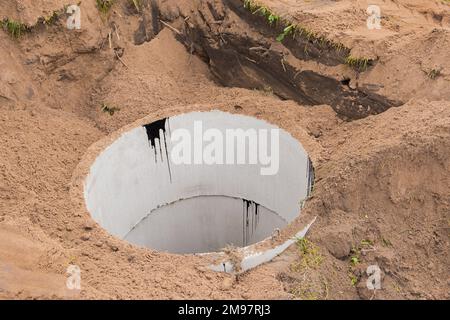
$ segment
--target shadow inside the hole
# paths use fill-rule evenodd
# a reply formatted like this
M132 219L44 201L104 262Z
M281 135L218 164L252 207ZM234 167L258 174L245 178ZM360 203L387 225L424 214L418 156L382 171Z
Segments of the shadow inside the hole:
M274 230L282 228L288 224L286 220L275 212L250 200L221 195L203 195L179 200L159 207L153 210L133 227L123 239L136 244L161 251L183 254L190 253L202 253L219 251L227 246L242 247L261 241L271 235Z

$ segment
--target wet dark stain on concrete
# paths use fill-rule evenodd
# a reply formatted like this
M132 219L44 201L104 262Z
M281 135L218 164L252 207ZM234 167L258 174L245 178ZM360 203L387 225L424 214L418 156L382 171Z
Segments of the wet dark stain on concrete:
M169 118L164 118L159 120L150 123L143 126L145 128L150 148L154 151L155 159L155 163L159 162L158 161L158 153L162 163L165 160L163 155L165 152L165 157L167 162L169 177L172 183L172 178L170 165L170 161L168 153L167 141L167 137L166 133L169 126ZM156 144L156 140L158 140L159 152ZM162 146L163 142L165 151L163 154Z
M311 160L308 156L307 171L307 177L306 177L308 182L307 187L307 196L309 197L313 190L314 184L315 173L313 165Z
M243 246L247 246L255 231L258 225L259 221L259 204L255 202L250 200L243 199Z

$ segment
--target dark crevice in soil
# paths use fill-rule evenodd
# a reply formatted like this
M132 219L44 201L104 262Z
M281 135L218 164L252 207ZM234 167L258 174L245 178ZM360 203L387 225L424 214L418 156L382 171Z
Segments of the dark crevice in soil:
M358 119L383 112L391 107L402 105L401 101L393 101L363 88L351 89L342 74L337 78L322 74L319 68L303 67L307 61L313 61L328 67L344 64L344 58L348 53L348 49L337 50L329 44L322 44L299 37L287 39L281 44L275 40L280 28L269 26L264 18L252 14L245 9L240 0L216 0L212 6L210 0L203 0L198 3L198 9L194 16L181 16L182 34L177 34L177 39L186 45L189 51L197 55L209 64L211 72L217 77L219 83L224 86L264 90L268 89L280 98L293 100L303 105L329 105L344 119ZM285 55L286 47L299 62L294 66L287 62Z
M319 44L312 39L308 39L303 36L296 36L295 39L287 36L283 41L283 45L290 50L295 57L302 60L313 60L329 66L335 66L345 62L345 58L349 55L350 51L348 48L341 48L339 51L328 43ZM250 12L243 6L243 2L240 0L224 0L224 3L236 14L244 21L245 21L265 37L272 39L274 39L283 32L285 26L278 24L270 26L265 17Z
M134 41L135 45L140 45L153 39L157 36L161 29L159 20L160 16L160 10L158 4L155 0L146 0L142 2L142 11L140 23L139 27L134 36Z
M346 78L340 81L342 85L349 87L351 80L350 78Z

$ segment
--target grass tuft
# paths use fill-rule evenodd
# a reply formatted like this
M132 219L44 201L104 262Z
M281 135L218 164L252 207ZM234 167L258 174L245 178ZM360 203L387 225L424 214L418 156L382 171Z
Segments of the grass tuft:
M319 294L316 292L315 292L309 288L297 287L290 289L289 292L289 293L302 300L319 300Z
M130 0L128 1L132 3L130 4L133 4L137 11L138 12L140 12L141 5L140 0Z
M441 71L437 69L431 69L428 73L427 71L427 76L431 79L433 80L440 76L441 75Z
M106 15L109 12L115 1L116 0L96 0L96 4L98 9L101 13Z
M292 265L292 269L297 272L302 269L309 268L315 268L321 265L323 258L317 246L305 238L299 238L295 241L298 249L298 252L301 258L300 262Z
M352 286L356 286L356 285L358 282L358 278L354 273L350 271L348 274L349 278L350 278L350 282Z
M116 107L111 107L105 103L103 103L101 107L101 111L106 112L104 113L109 113L111 117L112 116L113 116L115 112L120 111L120 109Z
M269 25L273 27L283 27L283 31L276 37L277 41L281 42L289 37L294 39L298 36L304 37L308 41L317 44L323 48L331 49L335 51L339 54L344 50L349 52L349 49L342 44L328 39L324 36L320 35L309 29L298 24L294 24L286 19L283 18L268 8L259 4L256 0L244 0L244 8L253 14L265 17ZM307 54L307 48L305 44L305 51Z
M47 26L56 24L58 20L61 13L62 12L54 11L51 15L45 17L41 17L39 20L39 22L40 22Z
M288 26L284 28L282 33L281 34L277 36L276 40L280 42L281 42L287 37L291 35L293 36L295 33L295 29L296 29L294 25L288 25Z
M371 64L372 66L373 60L368 58L362 57L354 57L350 55L345 59L345 63L349 66L358 71L366 71Z
M353 266L357 266L360 262L358 257L356 256L352 256L350 260L350 262Z
M7 31L8 34L12 37L16 39L20 38L23 34L30 31L30 29L26 24L7 18L2 21L0 21L0 27Z
M392 242L390 240L383 237L381 240L382 241L382 245L385 247L392 247Z

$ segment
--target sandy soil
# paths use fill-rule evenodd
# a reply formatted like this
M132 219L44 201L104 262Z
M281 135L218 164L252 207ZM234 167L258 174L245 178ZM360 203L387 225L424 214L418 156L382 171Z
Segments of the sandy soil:
M450 96L450 88L448 84L450 63L448 57L450 14L449 5L441 1L402 0L396 1L311 1L269 0L264 2L276 11L306 25L313 30L345 45L350 48L352 56L373 58L377 60L375 67L368 72L361 74L348 74L352 86L366 87L374 90L378 93L390 98L406 102L413 97L437 100ZM381 10L381 20L382 28L375 32L366 28L366 10L369 5L378 5ZM442 76L432 81L425 75L434 69L443 70Z
M382 7L383 27L377 34L365 29L367 1L314 1L264 0L260 2L280 14L345 45L352 55L372 58L377 62L364 72L354 70L343 63L328 63L322 56L306 58L298 55L293 44L276 42L264 26L232 8L237 1L145 1L139 13L125 0L116 2L107 16L100 15L92 0L82 2L82 30L66 31L64 14L54 24L43 24L38 20L64 8L64 1L0 0L1 15L25 23L33 29L16 40L0 29L0 298L55 299L235 298L240 299L449 299L450 149L450 5L442 1L414 0L370 1ZM310 154L316 169L316 181L313 195L301 216L319 216L307 236L309 249L306 253L293 246L271 262L238 276L207 271L200 257L168 254L134 246L111 236L91 220L81 200L73 195L80 163L90 146L119 129L145 117L155 119L171 114L211 108L255 116L280 126L298 138ZM286 64L267 62L262 70L239 41L243 38L268 47L269 55L281 54ZM382 269L383 288L374 293L366 289L366 267L375 263ZM69 264L79 265L82 271L82 291L66 289L66 269ZM225 73L230 64L220 64L227 51L247 55L232 79ZM303 96L297 96L291 80L279 81L285 73L297 74L300 70L310 70L314 76L300 80ZM359 105L369 106L381 100L379 112L361 112ZM306 82L315 80L328 94L307 87ZM318 97L330 94L337 96L328 106ZM103 104L121 109L111 115L102 111ZM430 70L440 70L436 77L429 77ZM296 229L301 220L286 229Z

